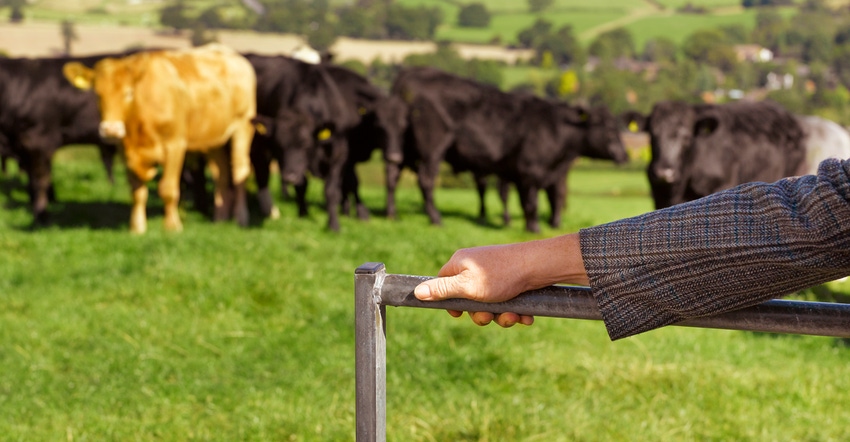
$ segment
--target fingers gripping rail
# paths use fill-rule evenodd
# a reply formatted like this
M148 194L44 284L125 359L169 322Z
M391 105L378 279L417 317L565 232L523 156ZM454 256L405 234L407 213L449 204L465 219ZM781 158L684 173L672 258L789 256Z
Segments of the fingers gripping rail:
M553 286L524 293L509 301L498 303L484 303L462 299L438 301L420 301L414 297L413 290L419 283L431 278L422 276L387 274L383 263L368 262L355 269L356 405L356 435L358 441L385 441L386 403L386 306L424 308L465 311L512 312L524 315L577 319L602 320L601 315L589 288L579 287ZM780 300L772 300L764 303L715 316L691 319L677 324L683 326L765 332L815 335L850 338L850 304Z

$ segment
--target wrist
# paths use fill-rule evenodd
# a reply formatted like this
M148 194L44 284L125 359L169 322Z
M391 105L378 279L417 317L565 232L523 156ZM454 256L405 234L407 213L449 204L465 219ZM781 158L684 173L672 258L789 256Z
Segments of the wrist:
M527 250L523 251L529 256L528 281L535 289L560 283L575 285L589 285L589 280L586 273L581 253L578 233L573 233L556 237L534 241L527 243Z

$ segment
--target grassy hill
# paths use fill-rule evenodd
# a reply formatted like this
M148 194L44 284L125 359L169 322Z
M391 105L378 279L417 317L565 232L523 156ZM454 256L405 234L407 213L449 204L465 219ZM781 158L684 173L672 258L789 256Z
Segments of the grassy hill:
M551 8L539 14L530 13L524 0L480 0L493 15L488 28L464 28L457 26L458 10L467 1L453 0L395 0L405 6L436 6L444 12L444 25L437 30L436 39L473 43L487 43L495 40L505 44L514 43L518 32L540 18L552 21L556 27L570 23L581 40L588 42L601 32L623 26L631 30L639 47L648 39L659 36L665 36L679 42L696 29L721 25L741 23L748 27L754 24L755 11L742 9L738 0L601 0L590 3L582 0L556 0ZM142 26L157 26L159 9L168 2L162 1L91 0L63 1L59 0L36 0L24 8L27 20L46 21L72 20L78 23L91 23ZM193 9L199 11L213 5L225 3L232 4L233 13L241 13L240 1L191 0L186 2ZM675 11L686 3L709 10L706 14L683 14ZM0 16L8 16L8 8L0 8Z

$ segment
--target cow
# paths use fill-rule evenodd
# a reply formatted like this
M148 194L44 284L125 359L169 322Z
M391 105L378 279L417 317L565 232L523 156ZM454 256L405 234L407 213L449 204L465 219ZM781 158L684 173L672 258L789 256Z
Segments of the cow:
M349 69L339 66L327 65L328 71L348 106L352 107L360 116L360 121L346 132L348 152L343 168L341 196L342 213L350 213L350 202L349 197L353 197L357 214L360 219L368 219L369 213L359 195L359 180L356 173L356 165L370 160L375 149L381 150L385 164L400 164L403 156L402 139L407 126L407 107L398 97L386 94L362 76Z
M4 165L8 158L17 159L20 168L28 176L28 189L34 225L48 223L47 203L54 199L51 162L55 152L62 146L70 144L92 144L98 147L110 181L112 181L112 165L116 147L101 140L98 131L100 119L96 97L92 94L80 91L65 80L62 68L66 63L75 62L88 67L108 56L116 56L122 54L103 54L84 57L34 58L0 58L0 156Z
M258 121L264 122L263 126L274 125L274 129L267 131L271 136L263 135L255 137L252 154L262 201L268 199L268 177L260 177L258 170L265 171L272 158L277 157L284 183L294 184L300 217L306 215L307 206L304 197L307 181L306 172L323 179L329 230L339 231L338 208L343 202L348 205L347 195L353 192L358 214L362 219L369 216L357 193L356 163L368 160L376 147L390 146L385 149L385 157L400 161L401 156L399 119L401 103L383 93L363 77L343 67L325 64L309 64L289 57L245 54L256 70L258 81ZM290 123L293 117L311 121L314 142L307 145L303 143L303 137L291 131L301 131L303 126Z
M518 189L528 232L540 232L537 217L537 192L546 189L554 202L551 224L558 226L566 197L566 177L571 164L580 155L614 160L619 163L626 162L628 158L620 139L616 120L605 107L588 109L530 95L504 92L495 87L460 77L432 68L417 67L403 70L397 77L392 87L392 93L408 104L408 125L403 164L416 170L426 212L432 224L441 224L441 217L434 204L433 189L441 161L445 161L456 171L470 171L478 178L493 174L507 182L515 184ZM388 215L395 215L394 199L388 194Z
M215 220L230 218L231 210L239 225L246 226L249 220L245 196L245 182L250 172L249 151L254 131L252 120L256 113L256 78L251 64L235 51L222 45L212 44L193 49L150 51L119 58L105 58L89 68L79 63L67 63L62 70L69 82L84 90L93 89L97 94L102 117L99 128L101 137L122 144L133 198L130 229L134 233L144 233L147 229L145 209L147 198L146 182L155 177L157 164L162 164L163 171L158 190L164 204L164 228L168 231L181 231L182 225L178 211L180 177L186 151L204 152L211 160L210 164L215 183ZM230 156L222 147L230 141Z
M311 119L313 142L308 145L285 145L274 138L298 139L298 136L287 135L285 128L279 127L274 130L276 137L257 136L252 147L252 157L263 213L270 213L266 207L272 202L268 190L268 166L273 158L277 158L284 184L293 184L299 205L299 215L306 216L306 204L304 198L307 184L305 170L309 168L312 172L325 178L325 198L328 211L328 227L334 231L339 231L339 220L335 209L341 201L341 184L344 161L348 154L348 147L345 132L358 123L360 118L355 109L347 106L343 97L324 65L308 63L285 56L269 56L254 54L244 54L256 71L258 82L258 114L283 124L292 111Z
M850 133L840 125L830 120L817 116L806 115L798 117L798 121L805 133L804 144L806 153L805 162L801 167L801 174L816 174L819 163L828 158L834 158L845 159L850 158Z
M743 183L753 181L774 181L780 178L816 172L817 163L829 157L850 157L850 137L839 126L817 117L798 116L772 101L750 102L736 102L725 104L692 104L676 101L663 101L655 104L649 116L644 119L638 114L631 114L628 118L649 133L652 157L647 169L647 175L656 209L692 200Z

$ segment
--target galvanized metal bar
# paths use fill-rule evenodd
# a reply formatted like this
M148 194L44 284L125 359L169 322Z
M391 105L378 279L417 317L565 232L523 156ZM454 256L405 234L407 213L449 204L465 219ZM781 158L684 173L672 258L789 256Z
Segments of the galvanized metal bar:
M420 276L387 274L379 294L382 305L470 311L486 311L495 313L510 312L526 315L579 319L602 320L601 315L589 289L585 287L554 286L527 292L511 300L500 303L482 303L468 300L456 299L441 301L420 301L414 297L413 290L419 283L430 278ZM772 300L761 304L714 316L691 319L674 325L697 327L839 337L850 337L850 304L780 300Z
M526 315L593 320L602 320L601 315L589 288L581 287L553 286L524 293L509 301L498 303L484 303L460 299L424 302L415 298L413 291L418 284L430 278L422 276L387 274L383 263L366 263L355 270L356 386L356 438L357 442L386 441L386 306L459 310L464 311L513 312ZM764 332L801 334L850 338L850 304L777 300L772 300L764 303L715 316L692 319L674 325Z
M356 401L356 441L361 442L384 442L386 438L386 330L385 323L386 315L385 306L380 304L380 291L386 272L383 263L366 263L355 269L355 327Z

